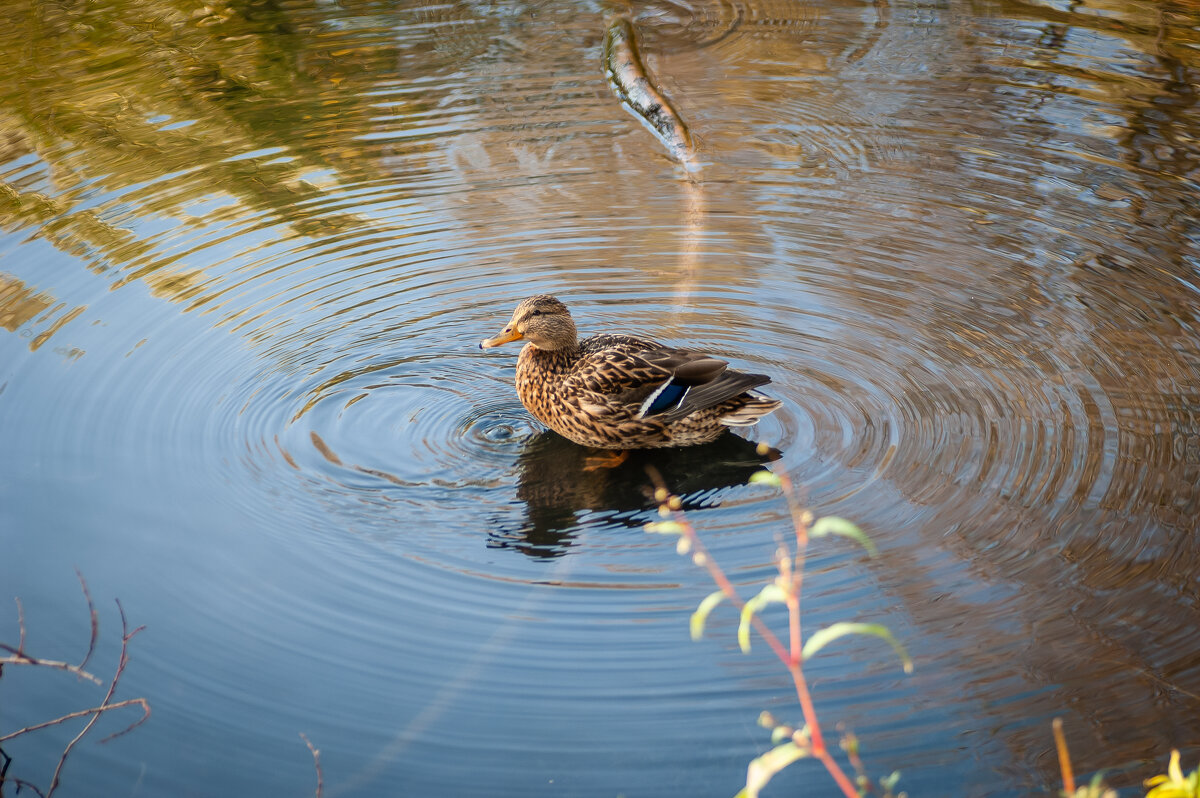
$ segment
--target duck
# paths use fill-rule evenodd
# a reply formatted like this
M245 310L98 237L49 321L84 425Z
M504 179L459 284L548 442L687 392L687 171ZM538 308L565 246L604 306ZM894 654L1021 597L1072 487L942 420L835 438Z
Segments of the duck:
M516 366L515 385L518 397L526 409L549 429L582 446L605 450L625 450L690 446L714 441L732 427L749 427L781 406L781 402L754 390L772 380L766 375L731 370L727 361L702 352L666 346L658 342L629 335L602 333L580 340L571 313L562 301L545 293L522 300L500 333L479 343L481 350L524 339Z

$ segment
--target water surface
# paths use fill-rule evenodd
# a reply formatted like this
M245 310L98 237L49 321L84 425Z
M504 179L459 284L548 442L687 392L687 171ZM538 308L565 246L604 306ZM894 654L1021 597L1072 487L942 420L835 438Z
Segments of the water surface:
M1023 795L1055 787L1049 718L1063 716L1081 770L1105 767L1126 787L1161 769L1172 746L1200 755L1197 518L1200 514L1200 252L1196 10L1189 5L1124 2L811 2L592 4L189 3L112 0L87 6L10 2L0 20L0 339L0 598L22 597L31 651L74 658L86 647L87 622L73 567L82 569L102 609L98 671L116 659L116 596L142 633L118 697L147 696L155 711L148 725L103 747L85 743L71 758L62 795L311 795L316 780L300 731L321 748L326 795L732 795L768 736L754 724L761 708L799 720L786 676L763 648L739 654L731 615L718 615L703 643L687 640L687 615L712 586L671 544L640 530L653 515L639 456L614 471L588 471L585 452L540 429L514 398L515 351L478 352L524 295L550 291L570 303L582 331L625 330L677 344L703 345L743 368L769 373L783 407L749 436L772 444L813 509L855 519L881 547L878 561L836 543L816 547L806 582L806 628L854 618L885 621L917 659L911 678L872 640L833 646L808 666L821 717L854 728L873 774L901 770L909 794ZM770 490L745 483L759 462L751 443L733 436L712 446L649 458L684 497L710 548L747 594L766 578L787 510ZM615 16L632 19L647 66L692 130L700 169L687 173L620 104L606 82L601 47ZM9 667L0 683L0 733L97 701L89 687ZM5 745L20 775L44 784L71 729ZM802 762L780 777L771 795L829 794L821 766ZM0 641L16 639L16 610L0 612Z

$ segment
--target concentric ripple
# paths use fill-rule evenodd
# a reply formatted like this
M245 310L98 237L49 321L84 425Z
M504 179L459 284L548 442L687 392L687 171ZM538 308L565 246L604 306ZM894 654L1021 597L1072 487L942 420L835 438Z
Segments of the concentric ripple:
M509 465L538 428L515 398L478 403L476 397L489 394L479 375L467 365L441 359L425 359L352 375L340 375L334 388L322 386L307 397L279 438L280 451L302 471L326 470L310 459L316 454L329 465L361 474L370 474L398 486L417 488L439 485L452 489L485 488L496 485L496 470ZM491 394L501 395L501 379L495 378Z
M1196 13L1181 6L968 5L797 1L520 4L144 4L112 0L80 13L61 4L17 4L0 45L0 211L0 578L30 605L76 563L150 628L138 684L165 708L138 761L179 763L147 775L147 791L177 795L202 783L221 795L303 794L276 781L302 727L327 751L331 790L502 796L733 793L747 762L768 743L747 725L762 707L791 711L788 684L767 657L734 653L735 615L715 615L704 643L686 642L686 616L710 587L707 576L642 527L654 514L648 466L677 491L712 555L746 592L773 576L776 546L790 538L785 503L748 477L765 464L754 442L767 441L813 511L853 518L884 553L868 563L846 544L813 541L805 575L805 630L853 618L886 620L918 658L918 677L903 683L870 645L849 643L809 664L821 712L854 728L883 772L901 768L912 795L959 783L971 795L1045 792L1048 713L1061 713L1103 764L1150 761L1199 735L1195 577L1200 573L1200 369ZM782 407L743 438L605 463L540 427L518 402L512 382L518 346L480 352L523 297L545 291L569 302L581 332L626 331L726 357L734 367L768 374ZM687 176L608 91L599 48L613 17L632 19L645 59L698 140L703 173ZM116 766L98 793L135 793Z

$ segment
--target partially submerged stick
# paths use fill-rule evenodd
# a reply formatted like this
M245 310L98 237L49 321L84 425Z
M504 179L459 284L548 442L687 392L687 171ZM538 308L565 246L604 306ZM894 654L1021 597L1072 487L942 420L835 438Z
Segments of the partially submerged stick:
M612 22L606 32L604 47L604 63L606 75L611 87L627 110L644 122L666 148L671 156L691 172L698 169L694 140L682 118L670 101L654 83L641 58L633 25L627 18L619 17Z

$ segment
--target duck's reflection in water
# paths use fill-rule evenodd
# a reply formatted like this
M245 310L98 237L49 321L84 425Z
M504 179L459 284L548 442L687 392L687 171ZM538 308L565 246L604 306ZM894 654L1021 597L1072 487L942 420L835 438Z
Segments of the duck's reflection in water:
M644 511L656 507L648 466L657 469L672 492L682 497L685 510L715 505L714 494L721 489L746 483L751 475L781 455L772 448L759 455L757 444L730 433L711 443L694 447L630 451L623 461L613 466L609 453L581 447L548 430L531 438L518 458L519 473L516 497L524 506L524 518L518 523L497 524L489 534L489 547L514 549L533 558L552 558L566 554L577 531L581 513L593 513L592 521L638 527L645 521Z

